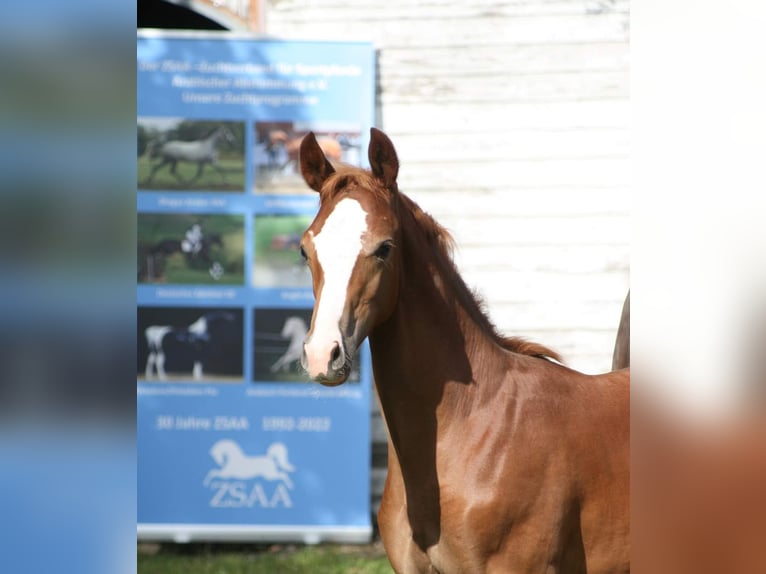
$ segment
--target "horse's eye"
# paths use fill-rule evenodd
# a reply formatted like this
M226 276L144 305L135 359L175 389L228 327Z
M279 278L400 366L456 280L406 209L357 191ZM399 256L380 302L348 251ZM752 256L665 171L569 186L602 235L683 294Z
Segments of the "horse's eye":
M390 254L392 247L392 243L389 241L385 241L379 245L375 252L374 251L374 256L383 261L387 259Z

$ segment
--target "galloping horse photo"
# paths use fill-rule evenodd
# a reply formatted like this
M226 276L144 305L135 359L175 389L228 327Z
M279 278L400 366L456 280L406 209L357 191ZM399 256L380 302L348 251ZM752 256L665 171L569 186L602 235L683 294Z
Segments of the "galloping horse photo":
M377 523L389 559L396 572L543 573L622 573L630 571L630 375L628 369L590 376L564 366L558 353L540 344L499 334L477 299L460 276L451 256L453 243L449 233L398 188L399 163L393 144L384 133L373 127L368 151L370 170L332 165L311 132L304 138L300 151L300 169L308 187L319 193L320 209L301 239L301 253L311 270L316 303L301 362L312 379L326 386L343 385L351 371L355 350L369 338L376 389L389 432L387 477Z
M244 191L244 127L240 122L214 122L194 120L178 121L174 123L154 121L148 117L139 120L140 151L138 166L140 189L233 191ZM206 172L205 167L211 168Z

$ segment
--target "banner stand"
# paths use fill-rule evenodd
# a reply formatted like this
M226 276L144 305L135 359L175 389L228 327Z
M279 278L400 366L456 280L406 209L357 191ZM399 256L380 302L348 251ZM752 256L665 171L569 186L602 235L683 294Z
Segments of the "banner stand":
M372 378L368 345L361 347L348 383L331 389L308 381L300 366L301 345L310 324L313 302L310 273L299 256L300 237L318 210L318 195L307 188L300 175L297 151L304 134L314 132L330 160L362 166L374 116L374 50L370 43L276 41L217 33L139 32L137 48L137 340L138 536L139 540L368 543L372 535L370 493L370 411Z

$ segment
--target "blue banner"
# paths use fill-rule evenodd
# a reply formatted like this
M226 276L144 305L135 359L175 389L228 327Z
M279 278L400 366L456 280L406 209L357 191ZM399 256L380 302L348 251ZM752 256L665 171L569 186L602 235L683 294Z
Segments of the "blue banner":
M294 42L246 39L223 35L140 34L137 53L138 139L137 184L137 234L138 538L159 540L366 541L370 539L370 407L371 371L368 347L361 348L348 383L329 389L307 381L300 367L301 344L309 326L313 304L310 275L299 255L300 235L316 214L319 199L301 180L297 152L302 137L313 130L330 160L362 165L374 114L374 49L367 43Z

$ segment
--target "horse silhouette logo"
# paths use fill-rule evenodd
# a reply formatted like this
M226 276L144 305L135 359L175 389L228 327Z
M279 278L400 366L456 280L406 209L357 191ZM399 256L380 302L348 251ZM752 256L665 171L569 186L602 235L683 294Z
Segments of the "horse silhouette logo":
M292 489L293 484L288 473L294 472L296 468L288 462L288 448L281 442L272 443L268 448L265 455L247 455L235 441L228 439L223 439L215 443L209 452L219 467L210 470L207 474L203 483L206 487L214 478L227 479L246 479L261 478L271 481L279 480L283 482L287 488Z

